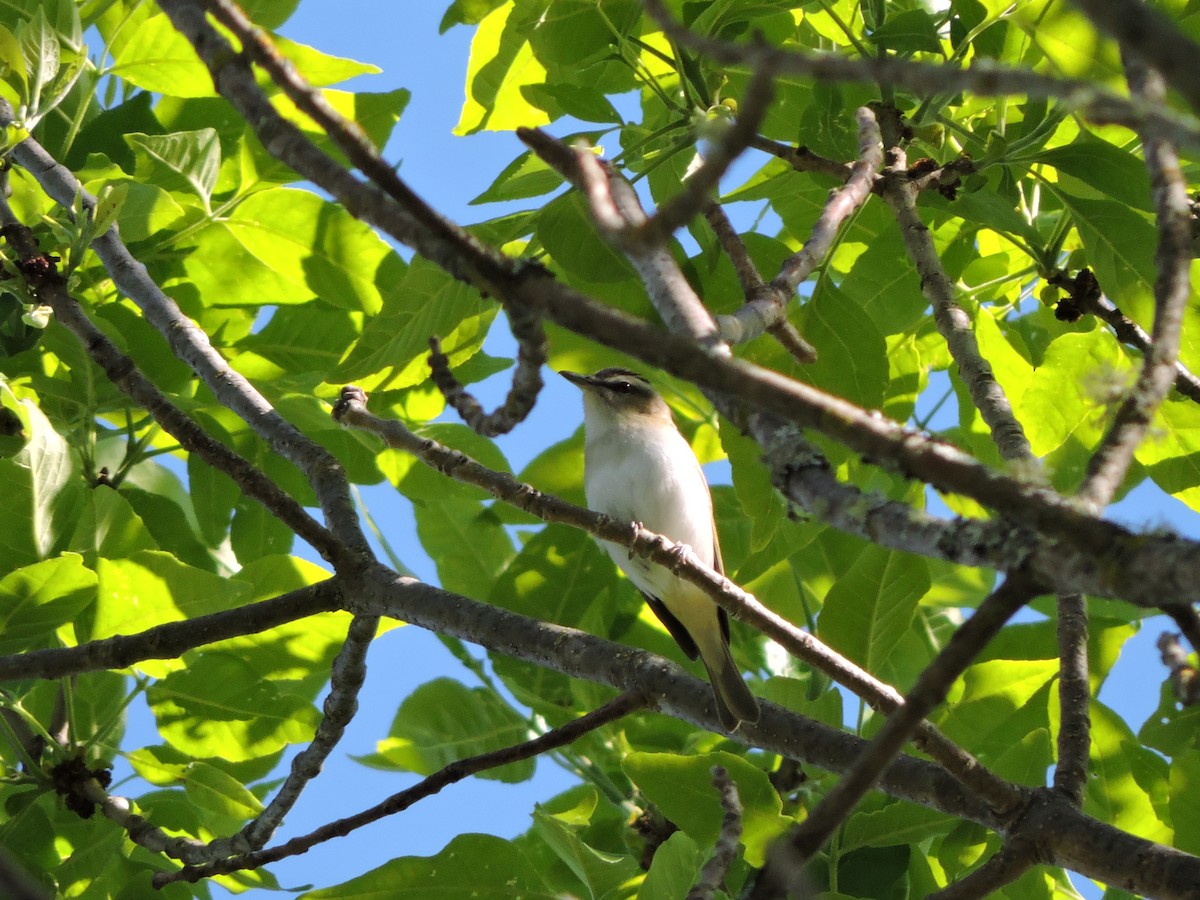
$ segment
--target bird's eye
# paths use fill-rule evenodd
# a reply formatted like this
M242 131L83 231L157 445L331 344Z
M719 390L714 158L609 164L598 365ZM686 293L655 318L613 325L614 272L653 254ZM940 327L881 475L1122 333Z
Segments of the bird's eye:
M630 393L632 389L632 384L627 381L618 381L610 384L610 388L616 392L621 393Z

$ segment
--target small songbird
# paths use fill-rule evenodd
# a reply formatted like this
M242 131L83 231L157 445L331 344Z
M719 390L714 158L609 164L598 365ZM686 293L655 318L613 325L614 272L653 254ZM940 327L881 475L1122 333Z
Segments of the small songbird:
M636 522L678 544L687 544L701 561L723 574L723 565L715 528L710 491L696 456L675 425L669 407L643 376L622 368L607 368L589 376L563 370L560 374L583 391L585 431L585 490L589 508L617 519ZM714 690L718 716L730 733L744 721L753 723L759 719L759 708L730 655L728 615L701 590L660 565L632 554L624 546L602 541L604 549L640 592L689 659L702 659Z

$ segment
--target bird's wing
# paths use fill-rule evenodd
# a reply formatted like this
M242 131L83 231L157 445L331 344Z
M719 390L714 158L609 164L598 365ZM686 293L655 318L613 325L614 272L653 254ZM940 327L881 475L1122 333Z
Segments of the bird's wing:
M643 591L642 595L649 606L665 627L689 660L698 659L699 651L694 639L683 625L667 608L660 599Z
M725 571L719 542L719 538L714 515L713 524L713 569L718 573L724 575ZM730 641L730 630L728 614L724 608L718 607L718 618L721 631L727 645Z

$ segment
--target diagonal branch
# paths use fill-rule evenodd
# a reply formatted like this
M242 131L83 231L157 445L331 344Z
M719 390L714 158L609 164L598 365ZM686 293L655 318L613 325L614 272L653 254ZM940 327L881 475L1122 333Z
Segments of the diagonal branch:
M635 231L623 237L621 245L663 246L677 229L685 225L704 210L723 175L738 156L751 144L766 113L774 93L774 70L768 65L755 67L733 123L712 146L701 166L684 181L683 190L661 205L655 214L637 226Z
M705 217L723 250L733 266L743 291L746 302L768 290L745 245L721 205L714 200L705 209ZM766 329L800 364L807 364L817 361L817 351L800 334L785 316L781 315L777 321ZM719 328L724 317L717 316Z
M245 494L255 499L332 564L346 562L346 547L306 512L304 508L252 463L209 435L198 423L169 400L91 320L77 301L69 295L65 278L59 273L52 259L41 252L31 231L17 220L6 198L0 195L0 232L14 249L18 258L18 268L39 299L52 308L58 321L74 334L93 361L124 394L150 413L156 423L185 449L232 479Z
M902 707L892 713L866 749L854 761L842 777L787 839L786 846L763 872L759 882L765 891L773 890L783 895L789 885L771 873L776 866L790 875L797 872L827 841L833 832L896 757L922 718L944 700L951 686L1004 624L1037 593L1037 587L1019 573L1014 573L988 598L983 602L921 674Z
M787 303L794 295L798 287L827 255L842 224L867 201L883 158L879 128L873 113L865 107L855 112L859 130L859 159L851 168L845 185L832 193L803 247L784 262L779 273L772 281L767 289L756 291L754 296L731 316L718 317L718 323L723 339L733 343L740 343L753 339L777 323L785 320Z
M1007 842L989 859L965 877L927 896L927 900L983 900L1019 878L1038 862L1036 844L1028 839L1020 839Z
M1033 462L1030 445L1005 393L979 349L969 315L957 301L954 288L942 266L928 228L921 220L916 207L916 187L909 182L905 153L898 146L889 148L890 163L883 179L882 193L897 218L908 253L920 276L922 291L933 307L936 326L945 340L959 373L983 419L990 429L1002 457L1010 461Z
M64 648L51 648L0 657L0 681L35 679L49 680L89 672L126 668L144 660L177 658L187 651L230 638L259 633L319 613L342 609L343 582L336 576L311 586L292 591L270 599L182 621L162 624L133 635L119 635Z
M267 850L258 850L200 866L187 866L174 872L156 874L153 884L157 889L176 882L194 883L202 878L255 868L306 852L320 843L345 836L362 827L405 810L421 800L436 794L446 787L477 773L527 759L571 743L586 734L636 711L645 705L645 699L639 691L627 691L587 714L525 742L454 761L410 787L393 794L381 802L356 814L332 821L309 833Z
M719 795L723 813L721 826L713 856L703 865L697 882L688 893L686 900L710 900L723 888L730 867L737 857L739 843L743 829L742 824L743 808L736 785L723 766L713 766L712 775L713 785Z
M1125 475L1137 448L1146 436L1156 412L1174 384L1184 316L1191 293L1190 271L1191 263L1190 203L1176 148L1151 128L1143 131L1144 154L1149 171L1156 210L1159 240L1156 255L1158 274L1155 284L1155 315L1151 337L1137 381L1117 411L1113 423L1089 462L1088 474L1076 496L1100 509L1110 502ZM1161 77L1126 55L1126 66L1132 91L1149 101L1163 103L1166 89Z

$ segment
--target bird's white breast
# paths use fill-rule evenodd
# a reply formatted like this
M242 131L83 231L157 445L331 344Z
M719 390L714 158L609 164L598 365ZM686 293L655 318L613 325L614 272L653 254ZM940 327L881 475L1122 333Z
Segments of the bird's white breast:
M621 520L634 521L679 543L688 544L701 560L711 566L714 559L711 500L707 484L690 446L673 426L636 424L632 427L619 425L588 436L586 451L585 488L589 507ZM637 587L665 600L680 581L667 570L638 557L631 558L626 548L606 543L604 548Z

